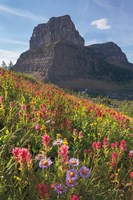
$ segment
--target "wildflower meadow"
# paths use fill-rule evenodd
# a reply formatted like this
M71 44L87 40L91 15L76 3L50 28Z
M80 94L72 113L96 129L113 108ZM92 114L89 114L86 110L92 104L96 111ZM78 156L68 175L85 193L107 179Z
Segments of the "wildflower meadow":
M57 200L55 199L65 200L129 200L133 199L133 119L104 105L97 104L90 100L76 97L67 93L55 86L38 82L18 74L0 69L0 200Z

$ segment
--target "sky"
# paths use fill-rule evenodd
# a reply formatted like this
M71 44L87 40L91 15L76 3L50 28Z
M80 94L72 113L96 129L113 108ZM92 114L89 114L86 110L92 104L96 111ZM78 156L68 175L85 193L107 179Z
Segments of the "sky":
M26 52L29 48L29 41L33 31L34 27L41 23L46 23L51 17L55 17L62 16L67 14L70 15L72 20L80 34L85 40L85 46L98 43L102 43L106 42L111 41L115 42L122 50L126 54L129 61L133 63L133 0L0 0L0 65L4 59L8 66L10 60L15 64L21 53Z

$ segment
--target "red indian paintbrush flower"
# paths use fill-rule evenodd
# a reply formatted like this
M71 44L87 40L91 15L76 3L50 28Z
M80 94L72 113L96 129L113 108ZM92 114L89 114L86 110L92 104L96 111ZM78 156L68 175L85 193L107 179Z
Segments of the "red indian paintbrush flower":
M70 200L80 200L80 197L76 195L72 195L70 198Z
M0 96L0 102L1 104L4 103L4 97L2 96Z
M120 147L119 145L120 149L121 150L126 150L126 144L125 140L122 140L120 143Z
M27 148L20 148L16 147L12 149L12 153L14 157L15 160L19 163L20 163L20 168L22 171L24 164L27 164L29 169L31 169L32 165L32 162L31 155L28 150Z
M99 142L93 142L92 144L92 148L95 149L100 149L102 145L101 142L97 141Z
M13 102L9 102L11 103L9 104L11 109L13 106Z
M133 179L133 172L130 172L130 178Z
M111 166L114 166L112 167L116 166L117 162L117 158L118 156L117 152L113 152L111 156Z
M133 150L130 150L128 154L129 159L130 158L133 158Z
M48 188L47 190L47 185L44 183L39 183L41 184L37 184L36 183L35 188L37 191L41 199L47 199L49 197Z
M42 137L42 144L46 147L44 148L49 149L50 145L51 138L50 137L48 134L44 134Z
M63 145L60 147L60 151L58 153L60 157L61 161L62 164L66 164L68 161L68 152L69 146L65 145Z
M105 137L103 140L103 144L104 148L107 148L109 146L108 142L108 138Z
M40 124L36 124L35 128L36 130L40 130L41 126L40 128Z

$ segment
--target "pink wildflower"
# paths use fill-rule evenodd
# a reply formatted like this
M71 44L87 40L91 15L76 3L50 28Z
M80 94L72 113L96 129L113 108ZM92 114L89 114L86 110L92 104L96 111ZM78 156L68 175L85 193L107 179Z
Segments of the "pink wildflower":
M47 150L50 146L50 141L51 139L49 135L48 134L44 134L42 137L42 143L46 148Z
M95 149L100 149L102 145L101 146L101 142L97 141L99 142L93 142L92 144L92 148Z
M130 178L133 179L133 171L131 172L130 173Z
M70 198L70 200L80 200L80 197L76 195L72 195Z
M39 96L40 96L41 92L42 91L37 90L39 91L36 91L36 95Z
M10 108L14 107L13 106L13 102L10 102Z
M95 149L96 149L96 142L93 142L92 144L92 148Z
M18 156L20 151L20 148L17 147L12 149L12 153L14 157L15 160L18 160Z
M19 111L18 114L19 117L22 117L23 114L22 111Z
M117 163L117 159L118 155L117 152L113 152L111 156L111 166L113 166L114 167Z
M26 110L26 105L22 105L21 108L21 110Z
M111 148L117 148L119 146L119 142L116 141L115 143L111 143Z
M2 96L0 96L0 103L3 104L4 102L4 97Z
M115 147L118 147L119 146L119 142L116 141L115 143Z
M78 134L79 139L83 138L83 133L81 132L79 132L79 136Z
M54 182L53 184L52 182L50 185L50 189L51 187L53 189L55 186Z
M69 146L63 145L60 147L60 151L58 153L60 157L61 161L62 164L66 164L68 161L68 152Z
M120 147L119 145L120 149L121 150L126 150L126 144L125 140L122 140L120 143Z
M77 130L75 128L73 131L74 136L75 135L77 135Z
M129 159L130 158L133 158L133 150L130 150L128 154Z
M111 148L115 148L116 147L115 143L111 143Z
M106 149L108 146L108 139L105 137L103 140L103 145Z
M17 147L12 149L12 153L14 157L15 160L19 163L20 163L20 167L21 171L22 169L25 163L26 165L27 163L29 170L32 166L32 162L31 155L28 150L27 148L19 148Z
M27 112L25 115L26 118L29 118L30 116L29 112L28 114Z
M117 159L118 155L117 156L117 152L113 152L112 155L112 159Z
M37 184L36 183L35 188L37 191L41 199L47 199L49 197L48 188L47 190L47 185L44 183L39 183L41 184Z
M31 119L32 122L35 122L36 120L35 116L34 118Z
M36 130L40 130L40 124L36 124L35 128Z
M68 151L69 147L65 145L62 145L60 148L60 152L63 154L68 154Z
M88 154L91 153L91 149L86 150L88 151Z
M84 154L87 154L88 152L88 150L86 149L84 149Z
M96 149L100 149L102 145L101 146L101 142L97 142L96 145Z

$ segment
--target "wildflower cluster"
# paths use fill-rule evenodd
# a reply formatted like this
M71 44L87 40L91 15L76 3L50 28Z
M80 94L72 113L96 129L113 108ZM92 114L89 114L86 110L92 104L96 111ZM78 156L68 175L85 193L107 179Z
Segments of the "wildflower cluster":
M132 119L106 106L97 104L90 100L76 97L67 93L55 86L41 83L34 80L28 82L28 77L24 78L19 74L16 74L9 71L5 71L1 69L0 72L0 193L1 199L34 199L32 200L47 199L53 200L60 199L70 200L89 199L120 199L118 198L132 199L133 195L133 152L132 148L133 140L133 136Z
M78 180L81 176L81 178L85 178L86 179L90 177L90 172L89 168L88 168L85 166L80 167L79 171L78 169L79 163L80 163L78 159L74 158L72 158L68 161L68 165L70 165L70 167L73 167L67 171L66 170L66 175L65 184L56 184L54 187L55 191L59 194L62 194L68 191L66 190L69 188L75 187L78 183L79 180ZM74 196L70 198L72 199L76 198L79 199L79 196L73 195ZM66 187L65 185L66 183Z
M30 157L32 157L28 150L29 149L24 148L20 148L16 147L12 149L12 153L14 157L14 158L18 164L19 162L20 164L20 169L21 171L26 163L28 165L28 169L31 169L32 165L32 158Z

